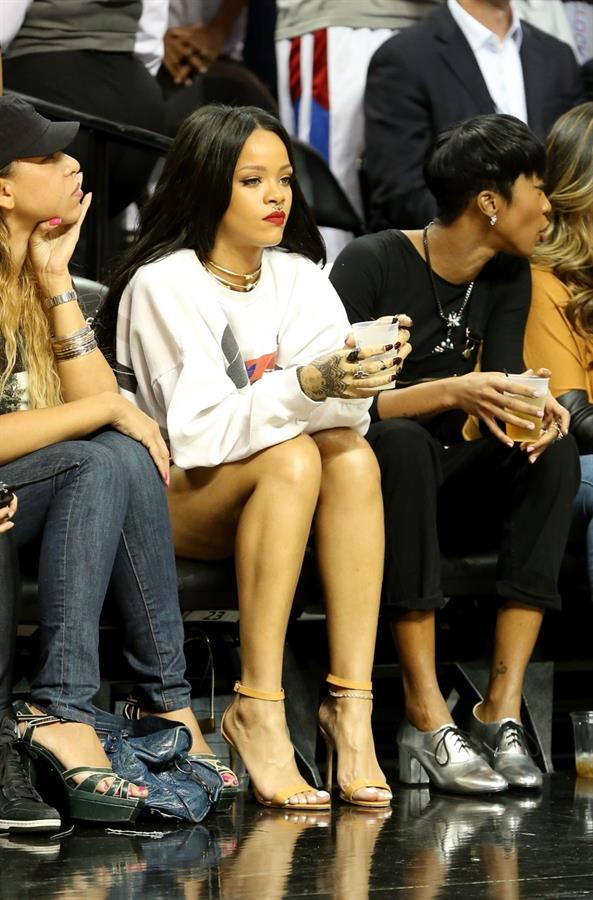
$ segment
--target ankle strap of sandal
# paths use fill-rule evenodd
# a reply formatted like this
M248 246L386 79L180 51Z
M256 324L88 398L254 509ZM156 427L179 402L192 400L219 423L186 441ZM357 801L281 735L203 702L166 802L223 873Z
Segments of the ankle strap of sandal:
M233 691L237 693L254 699L270 701L283 701L285 698L285 694L282 688L276 692L267 692L254 689L248 687L236 680Z
M372 692L372 682L361 682L345 679L329 673L326 678L326 682L331 685L342 688L358 691L365 691Z

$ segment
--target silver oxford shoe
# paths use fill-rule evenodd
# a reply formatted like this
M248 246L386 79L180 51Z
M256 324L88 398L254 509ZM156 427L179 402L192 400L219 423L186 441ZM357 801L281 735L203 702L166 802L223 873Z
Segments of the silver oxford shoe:
M534 762L530 753L524 726L514 718L508 717L489 723L482 722L476 715L477 704L474 708L470 729L471 736L481 744L493 769L506 779L510 787L516 788L533 789L541 788L543 780L542 772Z
M401 781L410 784L421 784L431 782L440 789L450 792L462 794L474 794L504 791L508 786L506 779L500 774L494 771L478 754L467 736L452 723L447 724L434 731L424 732L417 729L405 719L398 732L397 741L399 752L399 776Z

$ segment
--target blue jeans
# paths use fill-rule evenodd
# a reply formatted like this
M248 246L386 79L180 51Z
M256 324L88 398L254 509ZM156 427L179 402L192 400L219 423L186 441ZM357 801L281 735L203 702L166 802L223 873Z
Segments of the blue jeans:
M585 455L580 457L581 471L581 482L574 502L573 517L570 539L571 543L582 544L584 538L590 592L593 599L593 455Z
M20 549L39 539L40 670L32 686L32 702L45 711L65 719L94 724L92 700L100 685L98 644L100 611L110 582L120 610L124 629L123 651L136 676L138 697L146 708L159 712L189 706L191 692L184 675L183 627L178 600L174 555L164 485L147 451L141 444L114 431L106 430L86 440L59 442L0 467L0 479L15 488L20 503L11 535Z

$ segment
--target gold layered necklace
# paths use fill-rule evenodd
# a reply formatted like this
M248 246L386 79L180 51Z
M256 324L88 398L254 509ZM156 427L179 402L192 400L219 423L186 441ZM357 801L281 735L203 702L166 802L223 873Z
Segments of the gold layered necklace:
M230 290L245 292L251 291L258 283L261 275L262 265L252 272L248 273L238 273L223 267L215 263L211 260L205 260L204 265L206 270L217 282ZM242 281L238 283L229 280L225 275L229 275Z

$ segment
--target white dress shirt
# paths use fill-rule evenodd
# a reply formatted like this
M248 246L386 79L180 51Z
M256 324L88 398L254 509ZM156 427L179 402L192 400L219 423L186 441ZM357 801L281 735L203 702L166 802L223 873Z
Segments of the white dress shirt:
M524 80L520 54L520 50L523 36L520 22L514 12L510 29L502 40L468 13L456 0L448 0L448 7L454 19L462 31L473 52L497 112L513 115L527 124L527 111Z

